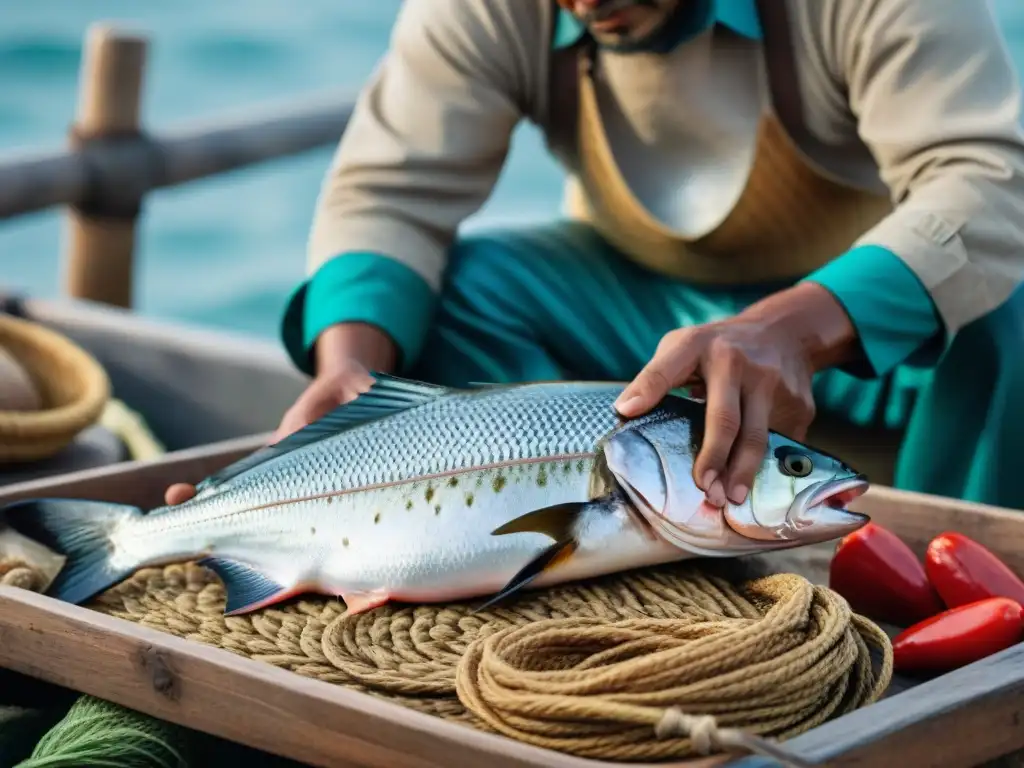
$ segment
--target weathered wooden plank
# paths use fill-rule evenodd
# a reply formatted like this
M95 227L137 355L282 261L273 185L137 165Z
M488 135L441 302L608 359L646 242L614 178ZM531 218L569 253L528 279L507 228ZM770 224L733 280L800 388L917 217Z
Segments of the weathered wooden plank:
M75 606L12 588L0 588L0 665L63 686L104 698L157 717L313 765L410 768L489 765L493 768L547 766L555 768L594 768L611 764L554 754L444 721L280 669ZM1017 647L838 719L786 743L788 748L808 761L832 765L896 766L917 765L970 766L1024 747L1024 648ZM697 768L733 763L725 758L677 763Z
M197 482L235 460L243 457L265 444L271 438L269 433L239 438L174 452L154 460L128 462L19 483L14 483L0 487L0 504L41 495L105 500L150 509L163 504L162 496L167 485L176 482Z
M551 753L477 731L218 650L47 598L11 589L0 589L0 665L107 699L189 727L315 765L416 767L469 765L585 768L611 764ZM788 742L787 746L805 759L835 765L970 765L1024 748L1024 646L1020 646L900 693ZM102 498L145 506L157 504L167 482L199 479L265 442L265 434L169 455L162 460L89 471L0 489L0 502L40 494ZM875 487L855 505L920 550L941 530L956 529L982 542L1021 571L1024 516L1012 511ZM762 760L722 758L679 764L706 767L726 762L747 768L770 766Z
M99 697L163 719L313 765L337 768L536 768L591 768L603 763L553 753L479 731L220 650L22 590L0 587L0 666ZM688 761L690 768L708 768L721 760Z
M920 685L828 723L785 743L787 748L803 759L822 765L907 768L911 766L941 766L945 768L968 768L1024 748L1024 643ZM732 768L761 768L775 763L758 760L740 761L728 764Z

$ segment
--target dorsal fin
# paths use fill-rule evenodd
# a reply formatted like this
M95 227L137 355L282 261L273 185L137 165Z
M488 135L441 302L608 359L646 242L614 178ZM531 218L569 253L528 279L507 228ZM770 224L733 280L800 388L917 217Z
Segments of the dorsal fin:
M379 373L370 373L376 380L369 390L350 402L340 406L316 421L275 443L259 449L206 478L197 485L197 495L205 493L255 467L297 449L336 435L353 428L429 402L452 391L448 388Z

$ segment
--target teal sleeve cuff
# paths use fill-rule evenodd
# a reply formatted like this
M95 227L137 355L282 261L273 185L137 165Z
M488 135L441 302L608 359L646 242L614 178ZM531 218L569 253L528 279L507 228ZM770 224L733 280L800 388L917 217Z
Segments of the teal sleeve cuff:
M394 259L380 254L359 252L343 254L324 263L312 277L298 286L289 298L282 318L281 335L285 349L295 365L310 376L316 374L312 350L319 335L327 328L338 323L355 322L371 324L380 328L394 340L402 365L410 365L419 355L435 305L435 294L423 278L412 269Z
M934 364L944 345L944 329L932 299L918 278L904 262L888 249L879 246L867 245L854 248L808 276L803 280L816 283L830 291L845 309L858 334L868 370L853 365L848 369L851 374L872 377L884 376L900 365L906 363L925 366Z

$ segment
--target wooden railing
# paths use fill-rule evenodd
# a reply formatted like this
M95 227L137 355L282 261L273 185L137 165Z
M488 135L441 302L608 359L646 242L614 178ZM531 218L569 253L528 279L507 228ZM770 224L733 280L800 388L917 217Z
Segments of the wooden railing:
M330 94L321 98L281 104L241 119L202 122L164 131L149 131L140 124L140 108L148 46L147 38L98 23L87 31L82 59L77 113L67 146L33 156L0 157L0 219L64 205L69 218L64 289L68 296L128 308L132 305L133 259L137 218L148 191L170 186L336 143L344 130L354 105L353 93Z

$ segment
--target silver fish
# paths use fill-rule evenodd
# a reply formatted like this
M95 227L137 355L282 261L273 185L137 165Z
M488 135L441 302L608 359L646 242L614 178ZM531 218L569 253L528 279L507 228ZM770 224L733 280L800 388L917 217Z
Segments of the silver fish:
M729 557L836 539L864 525L869 518L846 510L845 504L868 488L866 479L839 460L774 433L747 503L722 509L709 506L693 481L692 463L700 444L705 406L674 394L644 417L623 422L612 408L622 383L550 382L451 389L377 374L369 391L302 430L239 461L206 479L189 502L149 511L102 501L46 498L15 502L0 511L0 520L68 558L48 593L67 602L82 603L145 566L196 559L216 572L226 586L228 615L249 612L306 591L340 596L353 614L390 602L437 602L491 596L491 602L516 591L695 557Z

